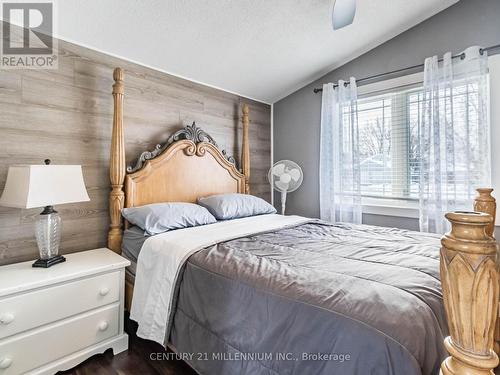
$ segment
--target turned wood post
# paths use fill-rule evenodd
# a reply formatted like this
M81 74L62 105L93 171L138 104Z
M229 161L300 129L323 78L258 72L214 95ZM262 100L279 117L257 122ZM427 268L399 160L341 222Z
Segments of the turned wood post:
M243 130L242 147L241 166L242 172L245 177L245 193L250 195L250 162L249 139L249 108L247 104L244 104L242 110L243 118L242 116Z
M477 212L455 212L446 214L446 218L451 222L452 230L441 238L440 267L442 288L445 308L450 334L445 340L445 346L450 355L441 365L441 374L448 375L470 375L493 374L493 370L499 363L498 356L493 350L493 341L499 295L497 259L497 245L495 240L486 233L486 228L492 223L492 217L488 214Z
M487 234L494 237L494 227L496 216L496 200L491 194L493 190L492 188L479 188L475 190L477 190L478 194L475 199L474 204L474 211L480 212L484 212L490 214L493 218L492 222L486 229ZM497 316L494 338L495 336L494 349L498 355L500 352L500 321Z
M111 144L110 167L110 174L111 190L109 198L110 228L108 235L108 247L117 253L121 253L122 231L122 226L121 211L124 206L124 196L123 187L125 175L125 154L124 143L123 120L123 109L124 87L123 82L124 74L122 68L116 68L113 73L114 83L112 92L114 103L114 107L113 126Z
M494 236L494 228L496 216L496 200L491 194L494 190L491 188L479 188L475 190L479 193L475 198L474 205L474 211L487 213L491 215L493 219L490 225L486 229L486 233L490 236Z

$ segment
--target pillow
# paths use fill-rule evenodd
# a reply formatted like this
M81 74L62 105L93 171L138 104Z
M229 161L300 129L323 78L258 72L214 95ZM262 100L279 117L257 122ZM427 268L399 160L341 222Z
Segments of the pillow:
M198 198L198 204L208 209L213 216L218 220L224 220L247 217L256 215L276 213L276 209L264 200L255 196L244 194L238 194L223 194L206 197Z
M146 235L153 235L165 232L171 230L208 224L215 223L216 219L212 216L208 210L198 205L191 203L163 203L151 204L138 207L126 208L122 209L122 216L132 224L137 226L144 230Z

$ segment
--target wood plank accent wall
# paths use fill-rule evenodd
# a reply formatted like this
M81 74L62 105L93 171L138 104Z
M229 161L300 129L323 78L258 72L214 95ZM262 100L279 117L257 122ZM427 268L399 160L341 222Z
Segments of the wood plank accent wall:
M0 191L3 190L9 164L40 164L46 158L50 158L54 164L81 164L91 201L56 207L63 219L61 254L105 246L108 226L109 160L113 105L111 93L113 67L119 66L125 69L124 124L128 165L143 150L150 149L173 132L194 121L239 161L241 153L241 105L244 101L250 105L251 193L270 201L270 189L266 177L270 162L270 106L160 72L63 41L59 41L59 69L54 71L12 70L0 72ZM34 233L33 222L40 209L23 210L0 207L0 264L4 264L33 259L38 255Z

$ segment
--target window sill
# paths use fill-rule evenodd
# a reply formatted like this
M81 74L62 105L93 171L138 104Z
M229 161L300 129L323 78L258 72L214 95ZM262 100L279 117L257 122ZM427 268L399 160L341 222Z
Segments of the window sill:
M419 219L419 210L417 202L409 201L398 201L387 199L378 199L362 198L362 210L363 214L369 214L389 216L411 218Z
M419 204L415 201L405 201L385 199L377 199L362 197L362 213L367 214L409 218L419 219ZM495 228L500 228L500 220L496 219Z

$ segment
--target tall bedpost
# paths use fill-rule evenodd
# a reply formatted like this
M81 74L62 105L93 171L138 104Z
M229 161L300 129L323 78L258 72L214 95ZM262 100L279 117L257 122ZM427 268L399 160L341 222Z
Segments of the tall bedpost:
M242 109L243 117L242 116L243 128L242 151L241 164L242 172L245 176L245 193L250 195L250 162L249 139L249 108L247 104L244 104Z
M493 374L493 370L499 363L498 355L493 351L494 332L499 296L497 257L497 242L486 233L486 229L492 222L492 218L489 214L477 212L454 212L446 214L446 218L451 222L452 230L441 239L442 246L440 254L440 268L444 302L450 335L445 340L445 346L450 355L441 365L441 374L448 375L470 375Z
M475 190L477 190L478 194L475 199L474 204L474 211L480 212L484 212L490 214L493 218L492 222L486 229L486 233L494 238L494 228L496 216L496 200L491 194L493 190L492 188L479 188ZM495 351L498 355L500 352L500 320L497 318L494 337L495 337L494 348Z
M124 196L123 187L125 175L125 153L124 142L123 119L123 109L124 87L123 82L124 74L122 68L116 68L113 73L114 83L112 92L114 103L114 107L113 126L111 144L110 167L110 174L111 190L109 198L110 226L108 237L108 247L117 253L121 253L122 231L122 226L121 211L124 206Z
M476 190L478 194L475 199L474 204L474 211L487 213L491 215L493 219L492 223L486 228L486 233L490 236L494 236L494 228L496 216L496 200L491 194L494 190L491 188L478 188Z

